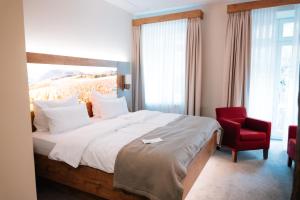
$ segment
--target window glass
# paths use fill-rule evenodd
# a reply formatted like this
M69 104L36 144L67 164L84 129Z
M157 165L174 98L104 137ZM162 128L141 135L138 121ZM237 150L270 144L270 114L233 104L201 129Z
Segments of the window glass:
M288 22L283 24L283 29L282 36L285 37L293 37L294 35L294 22Z
M185 69L187 26L187 19L177 20L163 22L146 24L142 26L142 39L141 43L143 44L141 48L143 84L144 94L144 108L151 110L155 110L165 112L184 113L185 109Z
M249 114L258 118L267 120L272 122L272 138L277 139L287 139L287 127L291 124L297 123L297 95L299 79L299 61L297 55L298 44L296 38L299 34L299 30L296 28L299 24L299 19L296 18L296 11L293 6L285 7L254 10L252 14L252 45L251 67L249 99ZM267 35L271 37L264 37Z
M281 10L277 11L276 16L277 19L292 18L294 18L296 14L296 11L293 9L283 9L285 10Z
M291 45L283 45L281 48L281 65L284 66L289 66L291 64L293 53L293 46Z

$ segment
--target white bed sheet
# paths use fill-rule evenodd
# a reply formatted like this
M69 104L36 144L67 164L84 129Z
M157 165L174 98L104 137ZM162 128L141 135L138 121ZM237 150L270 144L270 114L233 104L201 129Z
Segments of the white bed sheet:
M108 173L113 173L115 161L118 153L125 145L147 133L159 127L166 125L182 115L170 113L164 113L153 111L147 111L145 110L120 116L116 118L105 120L97 120L90 125L71 131L59 134L41 133L37 132L33 133L35 152L43 154L46 145L40 142L35 141L42 140L55 145L51 150L48 149L49 157L51 159L63 161L74 167L77 167L78 158L80 158L80 164L99 169ZM84 137L86 141L82 141ZM81 141L84 146L81 146ZM86 135L90 132L89 136Z
M67 133L57 134L52 134L48 131L42 132L36 131L32 133L33 142L34 152L45 156L48 156L54 147L55 147L56 143L69 135L72 135L73 131L65 132ZM101 121L101 119L99 118L92 117L91 119L92 123L96 123Z

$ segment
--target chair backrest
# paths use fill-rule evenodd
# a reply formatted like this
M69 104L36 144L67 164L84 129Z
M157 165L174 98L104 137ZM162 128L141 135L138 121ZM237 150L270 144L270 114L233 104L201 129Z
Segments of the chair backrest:
M288 139L293 139L291 138L296 139L297 133L297 126L295 125L291 125L290 127L289 125L288 134Z
M229 119L238 122L242 123L246 120L245 119L247 116L246 108L244 107L223 107L221 108L216 108L216 112L217 120L224 119Z

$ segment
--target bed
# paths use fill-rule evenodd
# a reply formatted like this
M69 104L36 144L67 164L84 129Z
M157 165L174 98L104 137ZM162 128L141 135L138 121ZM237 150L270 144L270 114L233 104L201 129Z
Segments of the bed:
M124 140L119 147L110 153L107 143L117 141L113 137L106 143L100 140L95 140L101 143L95 145L98 149L97 153L94 153L96 160L88 156L84 161L84 154L81 155L79 160L75 149L68 150L74 157L70 156L70 162L59 157L61 152L57 150L60 146L62 150L66 147L73 147L68 142L68 138L72 141L73 137L67 137L68 134L62 134L67 138L56 137L51 137L46 133L33 133L34 152L36 175L77 189L85 192L90 193L105 199L114 200L135 200L148 199L137 192L129 192L129 190L114 187L116 178L121 170L114 171L115 168L114 163L121 158L115 159L120 156L119 150L123 155L124 149L131 150L136 146L141 147L141 143L139 136L143 137L148 134L147 130L136 125L137 129L132 129L137 135L132 142L130 137L124 138L129 143L124 146ZM214 152L221 139L219 129L208 131L210 133L206 136L205 140L201 141L201 148L195 149L193 154L189 155L191 159L185 163L185 167L183 170L183 175L178 183L181 188L181 193L176 196L176 199L184 199L187 195L209 158ZM33 53L27 53L27 59L28 63L48 64L75 65L84 66L115 66L119 62L101 60L62 56ZM171 124L184 131L177 121L170 122L170 119L176 115L169 114L169 120L157 120L148 127L148 132L158 135L164 132L168 133L164 128ZM92 161L101 161L100 154L105 158L105 153L100 153L102 148L110 156L106 156L111 158L110 162L102 161L103 165L95 165ZM90 117L93 117L92 107L91 103L87 103L87 109ZM116 121L109 121L114 125L110 127L118 126L124 122ZM76 131L79 136L94 129ZM132 128L130 124L138 125L138 123L126 123L122 125L125 130L127 126ZM95 126L100 126L99 131L101 128L101 123L94 119ZM175 120L183 122L185 118L179 118ZM128 128L126 136L130 136L130 132ZM88 151L81 151L93 153L93 148ZM31 112L32 122L35 115ZM218 124L214 119L206 119L214 122ZM137 174L144 169L136 170ZM136 115L132 120L139 119ZM77 157L77 162L73 162L75 157ZM132 174L120 173L126 176ZM33 132L36 128L32 125ZM145 146L150 148L152 144ZM76 145L81 144L74 141ZM93 134L98 134L95 130ZM132 155L130 159L135 159ZM164 145L155 145L159 147ZM170 199L168 198L159 198L162 199ZM72 135L73 131L68 135ZM126 161L126 157L122 159ZM168 142L167 140L162 142ZM161 124L163 122L166 124Z
M121 189L117 189L113 186L114 174L112 167L116 163L112 163L97 167L92 162L88 162L89 158L85 159L88 161L81 160L81 163L76 169L69 164L57 160L49 159L49 154L56 144L62 138L56 137L49 137L50 134L44 133L33 132L33 137L35 156L36 175L77 189L85 192L90 193L105 199L114 200L126 200L147 199L147 198ZM190 190L209 158L215 151L219 137L218 130L215 130L203 145L201 149L197 153L187 167L187 172L185 177L182 182L183 192L181 199L184 199ZM87 106L90 115L92 118L92 110L91 105L89 102ZM110 163L106 160L100 160L100 163ZM94 124L95 123L99 122L99 119L92 119ZM110 148L100 148L101 151L106 151ZM104 143L96 145L104 146L105 140ZM34 114L32 112L32 119L34 118ZM171 119L175 115L170 115ZM137 116L133 117L137 119ZM113 138L108 139L112 140Z

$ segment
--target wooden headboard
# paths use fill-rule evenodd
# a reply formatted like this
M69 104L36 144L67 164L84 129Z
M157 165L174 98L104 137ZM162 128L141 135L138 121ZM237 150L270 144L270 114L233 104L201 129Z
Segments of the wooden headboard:
M93 103L89 102L87 103L86 104L86 105L89 117L93 117L92 104ZM32 132L36 131L36 128L33 123L34 117L34 113L35 112L31 111L31 120Z

